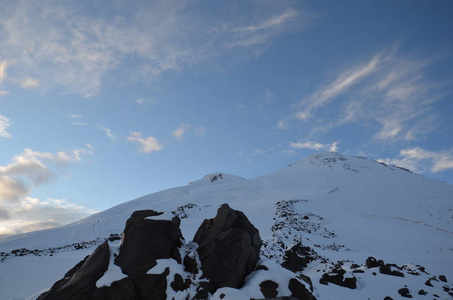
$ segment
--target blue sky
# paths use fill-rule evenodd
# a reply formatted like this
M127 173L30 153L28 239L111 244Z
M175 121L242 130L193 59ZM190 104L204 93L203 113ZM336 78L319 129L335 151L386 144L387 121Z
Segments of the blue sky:
M0 234L18 233L61 225L146 194L181 185L218 171L249 178L271 173L297 160L320 151L334 151L351 155L359 155L404 167L428 177L453 184L453 38L452 1L178 1L7 1L0 2Z

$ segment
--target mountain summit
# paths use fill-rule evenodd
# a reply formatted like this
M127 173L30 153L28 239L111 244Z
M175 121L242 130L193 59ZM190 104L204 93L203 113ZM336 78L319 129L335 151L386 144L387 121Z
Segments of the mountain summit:
M302 270L292 270L301 276L311 278L316 299L371 299L398 298L404 295L422 299L436 295L443 299L449 299L452 287L453 272L449 266L453 265L453 186L418 175L404 169L359 157L342 155L334 152L324 152L302 159L271 174L251 179L245 179L223 173L214 173L185 186L162 191L129 201L66 226L9 237L0 242L0 274L9 274L0 280L0 289L5 292L3 299L22 299L50 287L80 260L108 238L115 239L123 232L125 223L134 211L149 209L166 212L179 218L183 237L193 237L203 220L213 217L221 205L226 203L243 212L259 231L262 241L261 256L288 267L299 265ZM304 257L305 261L295 261L290 258ZM355 278L352 286L349 278Z

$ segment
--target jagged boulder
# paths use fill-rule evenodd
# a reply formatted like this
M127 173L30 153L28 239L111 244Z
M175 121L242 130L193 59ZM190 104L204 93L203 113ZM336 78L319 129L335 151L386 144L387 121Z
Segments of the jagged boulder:
M227 287L238 288L243 284L245 277L253 271L259 258L262 241L257 230L243 213L239 211L231 209L226 203L218 209L216 218L204 220L200 227L195 234L194 241L199 245L198 252L203 273L216 288Z
M179 253L179 249L182 245L181 241L182 237L179 227L180 223L180 218L175 217L170 220L155 218L163 214L150 210L144 210L140 211L135 211L127 221L123 236L123 241L121 246L120 253L115 260L115 264L121 267L123 273L134 279L143 276L150 269L156 265L156 260L172 258L181 264L181 258Z
M109 247L107 241L101 245L89 256L79 263L65 274L64 278L56 282L49 291L39 296L36 300L59 300L63 299L68 300L89 300L95 289L97 280L102 277L104 273L107 269L109 264Z

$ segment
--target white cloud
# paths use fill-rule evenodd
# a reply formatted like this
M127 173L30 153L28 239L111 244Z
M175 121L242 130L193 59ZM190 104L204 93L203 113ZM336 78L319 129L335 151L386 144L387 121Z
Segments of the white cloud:
M177 129L172 132L173 136L178 140L182 140L184 135L191 133L193 133L198 136L200 137L204 137L206 132L206 128L203 126L196 126L184 123L181 123L178 127Z
M31 77L25 77L21 82L21 87L25 89L36 88L40 87L40 85L39 80Z
M11 138L11 134L7 132L7 128L10 127L10 122L9 118L8 118L4 116L0 115L0 138Z
M95 127L99 130L103 131L108 138L109 138L112 143L115 142L117 137L116 136L112 131L111 129L107 128L102 125L98 125Z
M106 10L105 17L91 14L92 7L87 4L76 4L70 1L55 5L54 1L43 0L38 2L30 1L13 2L0 12L0 25L2 29L2 46L0 50L0 56L14 62L14 73L24 76L32 72L39 75L31 86L29 81L27 87L35 87L39 79L39 85L45 87L63 87L67 91L81 94L87 97L98 94L101 90L103 77L110 72L114 72L120 69L126 76L153 80L168 72L178 72L207 61L212 61L232 53L237 56L237 48L243 49L240 56L245 57L264 51L276 36L288 30L294 30L296 20L309 18L299 17L302 13L289 7L289 3L249 3L250 9L232 12L228 8L231 4L224 2L211 15L200 15L204 10L197 9L205 4L201 1L182 2L177 0L155 1L151 5L146 2L116 2L113 10L110 2L102 3L97 9ZM6 61L0 64L0 70L6 70ZM131 58L139 63L131 64Z
M431 151L418 147L401 150L398 157L393 159L380 159L379 161L389 164L391 164L409 169L413 171L422 173L428 171L435 173L451 169L453 169L453 149L446 151Z
M338 151L338 142L335 142L331 144L324 144L316 142L310 141L306 141L308 142L301 142L293 143L295 142L290 143L291 148L298 149L303 149L322 150L326 150L335 152Z
M130 132L130 134L127 138L128 141L137 143L139 146L139 152L148 153L154 152L155 151L159 151L163 149L163 147L161 146L156 138L150 136L150 137L143 138L143 134L140 132Z
M58 170L63 167L67 167L70 163L80 162L82 159L82 155L92 154L92 148L88 143L86 148L72 150L62 151L55 153L37 152L30 149L26 149L20 154L14 156L11 163L4 166L0 166L0 234L13 233L18 233L52 227L77 220L88 215L94 211L85 207L70 203L63 199L57 200L49 198L45 201L41 201L30 196L33 190L44 184L48 183L58 177Z
M6 72L8 65L6 60L2 60L4 61L0 61L0 86L7 77L7 72Z
M82 115L72 114L71 115L70 113L69 118L73 120L72 121L71 124L75 126L87 126L88 124L82 121L83 117Z

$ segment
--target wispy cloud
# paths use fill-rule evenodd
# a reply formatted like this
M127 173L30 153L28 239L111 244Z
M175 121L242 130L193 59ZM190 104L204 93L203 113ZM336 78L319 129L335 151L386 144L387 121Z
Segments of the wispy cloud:
M21 84L22 88L27 89L35 88L39 88L40 86L39 80L31 77L25 77L21 82Z
M216 29L218 31L230 37L231 41L228 45L231 47L248 47L268 43L271 39L271 37L277 34L289 23L297 17L298 12L290 8L289 10L260 21L255 22L255 23L237 27L229 27L228 25L224 24Z
M413 171L423 173L429 171L435 173L451 169L453 169L453 149L448 150L444 151L431 151L418 147L401 150L398 157L391 159L388 158L384 159L380 159L379 161L389 164L398 165L396 166L404 167Z
M249 4L250 10L231 12L223 7L231 4L223 3L214 14L216 18L200 14L197 5L204 6L202 1L183 2L174 0L156 1L151 5L146 2L125 3L121 1L114 4L107 2L101 5L106 17L92 16L90 4L76 4L71 1L55 5L54 1L44 0L39 2L27 1L20 1L0 5L0 25L2 29L2 46L0 56L7 59L0 63L0 81L2 77L1 70L6 71L6 61L14 61L14 74L25 77L39 73L23 87L56 87L62 87L67 91L90 97L100 92L104 75L120 68L126 76L153 80L168 72L177 72L220 57L229 52L244 49L243 56L261 52L267 47L276 36L292 28L288 25L299 18L300 12L291 8L288 3ZM131 57L141 62L134 65L129 62Z
M204 137L207 130L204 126L196 126L184 123L181 123L176 130L175 129L172 133L175 139L180 140L182 140L184 135L191 133L192 133L200 137Z
M430 57L425 59L418 56L399 53L398 44L373 54L368 61L362 61L354 63L344 71L339 73L333 81L322 86L294 105L292 116L279 121L278 128L285 129L296 121L302 122L305 129L310 132L306 135L311 138L320 133L325 133L335 128L354 123L360 123L363 128L371 132L369 136L373 142L417 141L423 139L439 126L435 105L438 101L443 101L451 91L451 79L434 80L423 75L441 59Z
M311 141L307 141L305 142L301 142L293 143L295 142L290 143L290 147L294 149L303 149L322 150L326 150L335 152L338 151L338 142L334 142L330 144L324 144L316 142Z
M82 115L72 114L70 114L69 117L71 120L71 124L75 126L87 126L88 124L82 121L83 117Z
M12 137L10 133L7 132L7 128L11 126L9 118L6 117L2 115L0 115L0 138L10 138Z
M300 104L303 108L296 113L296 118L306 121L310 118L313 110L326 105L336 97L347 90L350 87L364 79L367 76L376 71L377 68L381 62L382 58L382 54L374 55L369 62L352 68L339 76L334 82L323 88L314 94L303 100Z
M26 148L21 154L14 156L11 163L4 166L0 166L0 234L7 233L19 233L44 228L44 223L51 227L62 224L66 217L70 218L65 221L73 221L77 218L82 217L93 211L64 201L57 202L48 200L43 202L30 197L31 192L42 185L50 182L58 177L58 170L61 168L67 168L70 163L82 162L82 155L87 155L92 154L92 148L88 143L85 148L62 151L56 153L38 152ZM50 222L51 218L54 223Z
M144 105L142 106L149 105L156 105L160 102L159 101L155 99L145 98L140 98L136 100L136 104L137 102L140 105Z
M145 153L147 154L153 152L162 150L163 148L159 143L157 139L151 136L144 138L142 133L140 132L130 132L129 136L127 138L128 141L136 143L139 145L139 152Z
M112 143L116 141L117 136L113 133L111 129L107 128L102 125L96 125L96 128L99 130L103 131L108 138L109 138Z

